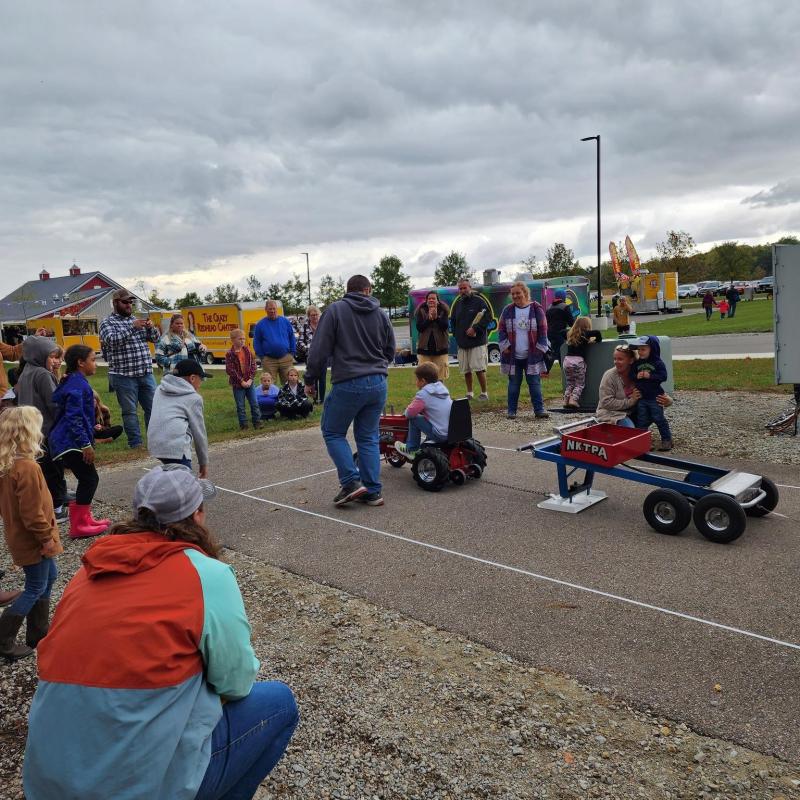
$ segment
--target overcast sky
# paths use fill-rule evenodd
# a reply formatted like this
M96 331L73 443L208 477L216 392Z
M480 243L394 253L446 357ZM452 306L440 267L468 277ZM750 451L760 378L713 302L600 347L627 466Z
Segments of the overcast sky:
M65 274L73 258L86 270L96 268L129 285L140 279L168 298L256 274L265 284L306 270L302 251L309 251L313 278L367 271L386 253L398 253L418 287L430 282L437 261L452 248L464 252L474 268L499 267L511 278L519 261L562 240L587 265L595 263L595 144L580 137L602 134L602 248L629 233L643 256L671 229L684 229L704 244L725 240L766 241L800 230L800 3L777 2L643 2L368 1L88 2L31 2L3 4L0 67L0 296L47 267L54 276Z

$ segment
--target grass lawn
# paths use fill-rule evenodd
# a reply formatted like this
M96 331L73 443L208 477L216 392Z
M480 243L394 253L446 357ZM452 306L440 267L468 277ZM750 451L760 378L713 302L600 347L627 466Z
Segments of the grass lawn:
M640 322L637 316L632 317L636 323L636 332L643 334L661 335L673 337L681 337L730 333L744 333L769 332L773 330L773 301L769 299L737 303L736 314L733 319L721 319L718 309L714 309L714 314L711 320L707 322L703 313L684 316L680 314L672 315L664 315L656 322Z
M787 393L790 387L778 387L774 386L773 363L770 359L703 361L674 361L676 389L717 391L728 390ZM239 430L232 394L224 372L214 369L213 378L202 385L208 434L211 442L230 441L249 438L273 431L280 431L319 426L321 407L317 406L306 421L278 421L265 423L261 431ZM391 368L389 374L389 390L387 408L394 406L395 412L401 413L416 391L412 368ZM505 411L505 402L507 379L496 366L488 370L488 388L491 400L485 404L476 404L478 409ZM141 451L129 451L124 434L115 443L98 445L98 463L113 463L141 457ZM106 368L99 368L91 383L112 410L113 424L121 423L116 397L108 392ZM561 377L557 364L550 377L542 380L543 394L546 402L561 396ZM464 384L456 366L451 366L449 388L454 395L463 396ZM523 386L523 399L528 396ZM144 428L140 413L140 425Z

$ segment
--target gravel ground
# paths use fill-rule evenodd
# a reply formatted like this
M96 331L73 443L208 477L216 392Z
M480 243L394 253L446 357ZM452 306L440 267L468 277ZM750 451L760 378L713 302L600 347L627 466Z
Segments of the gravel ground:
M666 411L676 448L680 453L715 458L738 458L769 463L800 464L800 436L769 435L764 426L790 405L791 398L786 395L764 393L675 391L672 396L675 402ZM473 425L478 428L521 434L521 441L528 435L532 438L540 438L550 433L553 427L589 415L552 413L550 420L535 420L531 410L518 413L517 419L508 420L503 412L473 412ZM653 426L654 438L658 441L658 433Z
M800 798L800 768L722 740L699 736L680 721L652 715L558 674L537 670L498 652L234 552L225 556L235 567L253 628L254 645L263 665L262 677L286 680L297 694L303 720L288 752L256 797L269 798L507 798L752 798L756 800ZM682 392L668 415L682 450L798 464L798 439L763 436L762 422L778 413L786 402L774 395L702 394L702 407L694 393ZM19 778L29 704L35 685L35 658L0 667L0 800L23 798ZM523 416L512 422L497 414L481 414L475 424L539 436L560 421L556 416L546 424ZM59 564L58 596L75 571L87 543L67 540ZM123 518L126 510L97 504L102 515ZM21 573L10 568L2 587L21 584ZM697 432L702 419L718 422ZM0 566L9 569L7 553L1 552ZM732 445L726 431L739 431Z

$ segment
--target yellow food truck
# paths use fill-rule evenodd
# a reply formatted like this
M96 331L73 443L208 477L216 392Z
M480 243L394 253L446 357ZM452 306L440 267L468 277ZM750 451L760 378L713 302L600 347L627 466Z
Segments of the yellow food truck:
M150 312L149 317L162 331L166 331L173 313L181 313L184 319L186 328L207 348L206 360L209 364L224 360L225 354L230 348L230 332L238 328L245 331L247 344L252 350L254 329L257 322L265 316L264 301L254 301L187 307L175 312ZM282 303L278 302L278 314L283 315Z
M621 292L628 297L634 313L676 313L682 311L678 295L678 272L652 272L642 269L639 274L630 281L630 290Z
M99 329L99 322L97 318L89 317L57 317L51 317L28 320L26 327L23 323L4 325L4 341L9 333L17 335L8 337L19 339L25 328L28 336L34 335L41 327L45 330L47 336L54 339L56 343L65 350L73 344L84 344L90 346L98 353L100 352Z

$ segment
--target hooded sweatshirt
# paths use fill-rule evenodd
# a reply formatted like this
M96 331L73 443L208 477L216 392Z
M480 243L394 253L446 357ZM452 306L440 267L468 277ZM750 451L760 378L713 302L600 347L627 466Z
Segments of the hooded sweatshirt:
M15 391L19 405L34 406L42 413L43 419L42 431L45 437L49 435L58 415L58 407L51 399L57 385L55 377L47 368L47 358L57 347L54 341L46 337L30 336L24 342L22 348L22 356L25 360L26 364L15 387Z
M644 400L653 400L663 393L662 382L668 378L665 362L660 358L660 344L658 338L654 336L648 336L648 342L650 346L650 353L647 359L637 359L632 366L631 376ZM650 377L646 379L637 379L637 374L642 371L648 372Z
M395 340L393 328L387 315L381 310L377 298L358 292L348 292L342 299L333 303L323 312L309 351L304 379L305 385L312 386L324 372L331 358L332 384L370 375L388 375L388 364L395 357Z
M250 643L250 629L232 567L210 557L191 543L167 540L161 533L145 532L107 536L93 544L82 558L83 565L67 587L58 606L49 633L38 647L39 682L31 707L23 777L26 797L32 800L49 800L54 797L87 800L188 800L195 797L210 761L212 731L222 715L221 697L233 700L248 696L259 667Z
M421 414L433 427L436 438L446 440L448 435L449 425L449 418L452 405L452 401L447 387L440 381L427 384L419 390L412 401L404 412L406 417L412 418Z
M171 459L191 458L192 440L197 453L197 457L200 467L208 465L208 443L204 418L204 402L202 397L186 379L170 374L165 374L155 392L150 420L147 432L148 450L153 457Z

